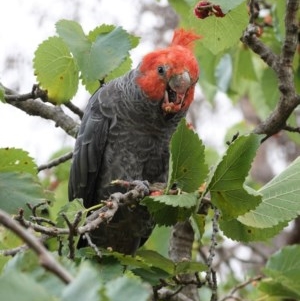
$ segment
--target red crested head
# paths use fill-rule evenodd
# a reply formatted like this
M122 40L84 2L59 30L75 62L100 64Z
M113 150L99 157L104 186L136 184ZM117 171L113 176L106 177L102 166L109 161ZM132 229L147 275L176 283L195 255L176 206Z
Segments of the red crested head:
M187 31L183 29L179 29L174 32L173 39L169 47L157 50L146 55L139 66L140 75L137 79L137 83L151 101L162 101L162 108L165 113L175 113L183 110L187 110L194 97L194 91L199 75L199 67L193 51L194 42L202 37L191 31Z

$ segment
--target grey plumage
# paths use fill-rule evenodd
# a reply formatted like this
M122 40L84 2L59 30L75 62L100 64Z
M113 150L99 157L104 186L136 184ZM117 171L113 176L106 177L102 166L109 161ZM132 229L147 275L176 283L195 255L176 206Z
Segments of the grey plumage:
M169 47L151 52L145 55L137 69L131 71L119 78L112 81L97 91L89 100L76 141L69 181L69 200L82 197L85 207L90 207L106 199L113 193L122 188L111 185L111 181L118 179L130 181L137 180L146 180L150 182L166 182L168 173L169 151L169 143L171 136L180 120L185 114L194 97L194 91L199 75L198 63L193 53L193 43L201 37L190 30L179 29L174 32L173 39ZM100 224L99 228L90 233L93 242L99 247L108 248L127 254L134 254L137 248L147 240L153 228L153 221L146 207L139 205L133 208L121 204L113 218L107 223ZM84 245L84 241L80 240L79 248Z
M169 150L169 140L184 112L168 116L161 111L161 102L152 101L147 98L136 84L135 79L137 71L133 70L124 76L112 81L97 91L90 99L85 112L78 135L75 147L69 182L69 200L76 198L83 198L85 207L90 207L106 199L119 188L111 185L111 181L118 179L127 180L147 180L151 182L166 182L168 170ZM99 228L92 233L93 242L102 247L112 247L114 250L128 254L133 254L136 250L149 236L153 227L153 223L150 215L144 206L139 205L134 209L129 209L125 206L121 206L114 218L109 224L101 224ZM131 91L135 91L134 96Z

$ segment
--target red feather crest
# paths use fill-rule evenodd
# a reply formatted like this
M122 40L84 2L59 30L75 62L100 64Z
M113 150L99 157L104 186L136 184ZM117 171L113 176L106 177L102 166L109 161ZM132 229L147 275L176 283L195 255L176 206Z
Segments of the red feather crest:
M174 46L178 45L182 46L191 50L193 50L194 45L194 41L198 40L202 38L200 35L198 35L192 31L188 31L183 29L176 29L174 33L173 39L170 46Z

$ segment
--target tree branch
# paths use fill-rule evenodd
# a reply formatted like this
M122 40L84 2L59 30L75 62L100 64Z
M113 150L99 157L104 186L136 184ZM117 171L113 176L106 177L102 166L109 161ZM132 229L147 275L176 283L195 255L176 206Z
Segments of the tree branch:
M0 223L4 225L5 227L9 229L22 239L34 252L38 255L40 263L45 269L51 272L61 279L64 283L68 284L73 280L73 276L61 265L57 262L50 252L48 252L44 246L40 242L37 238L28 231L23 228L6 213L0 209Z
M62 156L51 161L49 163L40 165L37 169L38 171L39 172L46 169L49 169L67 161L71 159L73 155L73 152L69 152L69 153L62 155Z
M67 224L67 228L61 228L51 225L48 221L46 226L39 224L40 219L35 217L33 221L26 220L24 216L24 210L19 210L19 214L13 218L20 223L23 227L32 229L38 233L42 233L46 238L57 237L64 235L68 235L70 258L74 258L74 236L88 233L96 229L101 223L110 221L111 220L121 204L130 206L140 201L145 195L149 195L150 190L147 182L138 181L134 181L128 184L132 189L125 193L113 193L108 200L103 202L104 206L94 212L88 216L84 225L82 226L78 226L83 212L77 212L74 217L74 221L70 222L65 216L64 218ZM22 248L2 251L2 255L10 255L22 250ZM29 207L33 210L34 210L34 207Z
M3 87L5 94L4 98L7 103L25 112L30 115L34 116L38 116L48 120L51 120L55 122L55 126L61 128L68 134L73 137L75 137L77 133L78 129L78 124L70 117L66 114L64 112L60 106L55 106L51 104L46 104L40 100L46 99L46 91L39 89L37 85L34 85L32 91L29 93L23 94L19 94L12 90L5 87L0 83L1 87Z
M257 30L254 23L250 23L242 36L241 40L257 54L261 57L264 62L274 70L278 78L279 85L280 97L276 107L266 120L258 125L254 130L255 133L260 134L266 134L268 137L276 133L284 128L287 120L294 110L300 103L300 97L296 92L294 84L294 78L292 66L293 57L294 57L298 41L298 25L297 14L299 7L299 0L288 0L285 18L285 37L282 49L280 55L273 54L273 51L260 41L256 35ZM253 21L253 17L249 19Z

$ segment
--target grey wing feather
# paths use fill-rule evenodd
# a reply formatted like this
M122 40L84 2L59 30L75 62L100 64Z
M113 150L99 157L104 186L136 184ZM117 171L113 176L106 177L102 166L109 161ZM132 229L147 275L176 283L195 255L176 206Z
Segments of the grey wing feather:
M84 206L88 208L98 203L96 197L96 187L98 178L100 174L102 160L110 124L110 119L102 114L100 110L100 103L99 101L100 89L90 99L85 112L76 141L70 173L69 184L69 201L71 201L75 198L82 198L84 201Z

